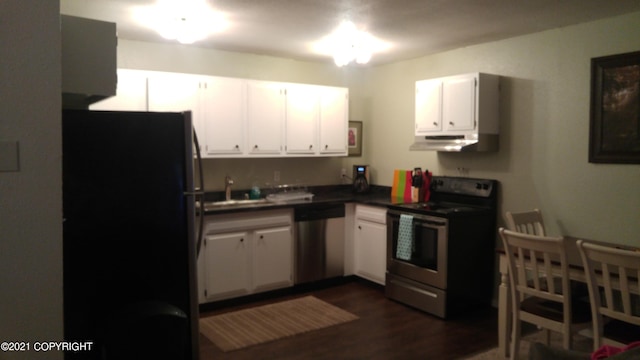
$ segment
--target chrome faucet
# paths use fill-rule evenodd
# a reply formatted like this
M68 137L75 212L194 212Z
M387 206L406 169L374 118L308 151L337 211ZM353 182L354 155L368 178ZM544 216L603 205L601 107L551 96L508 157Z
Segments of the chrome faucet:
M231 187L233 184L234 183L230 176L227 175L225 178L225 200L227 201L231 200Z

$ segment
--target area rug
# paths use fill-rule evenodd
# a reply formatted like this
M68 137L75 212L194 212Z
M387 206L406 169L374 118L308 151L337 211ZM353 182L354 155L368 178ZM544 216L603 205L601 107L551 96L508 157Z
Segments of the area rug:
M200 319L200 332L222 350L226 352L291 336L355 320L357 316L312 296L307 296L300 298L281 302L208 317Z
M521 339L518 360L524 360L529 359L529 349L531 344L535 342L545 343L544 335L542 331L538 331L527 335ZM574 334L572 346L574 350L586 352L592 352L592 339L578 334ZM469 360L489 360L502 359L499 355L498 348L494 348L464 359ZM562 348L562 335L551 331L550 346Z

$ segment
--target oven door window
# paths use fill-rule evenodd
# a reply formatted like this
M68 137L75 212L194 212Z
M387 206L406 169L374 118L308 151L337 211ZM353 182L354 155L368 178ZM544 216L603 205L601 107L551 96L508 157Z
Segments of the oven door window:
M399 221L396 219L393 223L393 258L397 261L407 262L422 268L431 269L429 270L438 271L438 242L440 229L423 222L416 220L413 221L412 228L411 255L408 259L397 257Z

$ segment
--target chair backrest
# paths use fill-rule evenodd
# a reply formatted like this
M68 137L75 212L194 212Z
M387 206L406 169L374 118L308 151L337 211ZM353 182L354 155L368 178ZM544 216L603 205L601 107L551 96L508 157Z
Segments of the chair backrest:
M592 316L594 320L594 331L598 336L598 341L602 334L602 315L628 323L640 326L640 311L635 308L631 297L635 296L637 301L640 294L640 252L616 248L611 246L603 246L581 240L577 240L577 245L581 255L587 279L592 307ZM603 281L597 281L596 271L601 272Z
M502 239L509 265L509 272L511 283L513 303L513 308L517 309L525 296L534 296L563 304L564 321L570 323L571 297L566 246L563 237L549 237L527 234L500 228L499 233Z
M546 233L542 216L541 211L537 209L531 211L519 212L506 212L506 222L508 230L534 235L545 236Z

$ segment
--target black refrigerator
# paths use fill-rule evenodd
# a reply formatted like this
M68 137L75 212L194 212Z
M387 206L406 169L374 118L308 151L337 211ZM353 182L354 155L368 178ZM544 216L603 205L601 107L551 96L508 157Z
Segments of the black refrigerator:
M114 112L107 111L63 110L62 124L63 162L63 280L64 306L64 336L67 341L92 342L91 350L65 352L65 359L198 359L198 315L196 268L196 249L198 245L195 203L199 193L194 184L194 137L190 113Z

